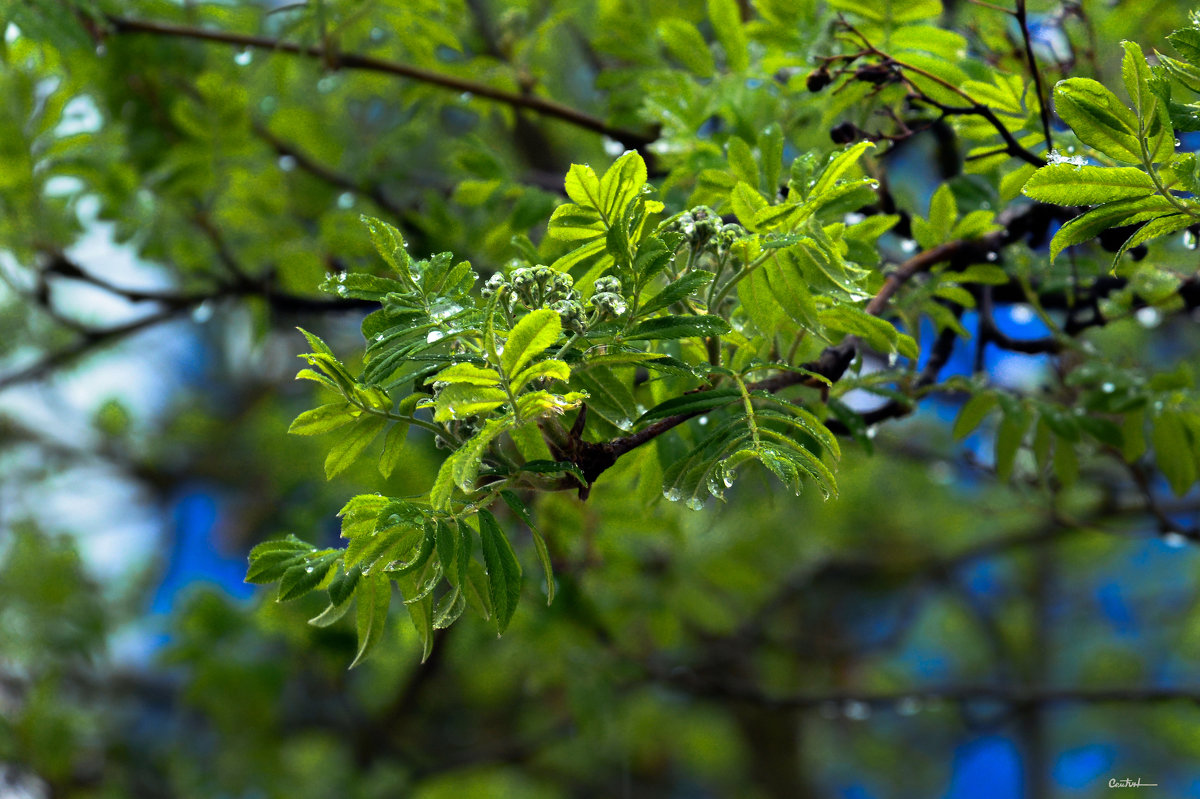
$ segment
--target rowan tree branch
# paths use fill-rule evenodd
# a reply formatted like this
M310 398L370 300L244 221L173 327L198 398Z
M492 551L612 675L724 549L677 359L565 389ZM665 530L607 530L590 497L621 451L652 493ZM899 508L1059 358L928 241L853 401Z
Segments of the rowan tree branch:
M339 68L371 71L399 76L460 93L464 92L565 122L579 128L607 136L632 149L642 150L655 139L655 135L636 132L610 125L600 118L547 98L507 91L490 85L402 63L359 54L330 52L323 47L302 44L264 37L109 15L110 32L116 34L143 34L205 41L245 48L255 48L307 57L334 64Z

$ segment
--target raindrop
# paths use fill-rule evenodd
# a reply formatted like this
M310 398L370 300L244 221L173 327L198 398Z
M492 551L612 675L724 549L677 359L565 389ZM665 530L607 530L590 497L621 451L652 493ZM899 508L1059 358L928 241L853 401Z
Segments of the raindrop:
M346 210L353 207L355 200L353 194L350 192L344 192L337 197L337 205L339 209Z
M912 239L902 239L900 243L900 247L903 252L907 254L914 253L917 249L918 245L916 241Z
M313 566L307 566L305 570L308 574L314 573L315 569Z
M234 62L239 66L247 66L253 61L253 52L247 48L234 55Z
M1101 391L1107 394L1115 392L1115 385L1111 382L1106 382L1101 385Z
M193 309L191 315L193 321L199 324L205 323L211 319L213 314L213 308L211 302L203 301Z
M1144 307L1137 310L1135 315L1139 324L1148 329L1156 328L1161 322L1161 317L1158 310L1152 307Z
M1171 532L1164 535L1163 538L1165 545L1171 548L1176 549L1186 546L1188 540L1187 537L1179 533Z
M436 330L431 330L428 334L426 339L427 343L431 344L440 340L446 335L442 331Z
M700 416L697 421L702 426L707 425L709 420L707 416Z
M297 161L292 155L283 155L278 158L277 165L282 171L289 172L295 169Z
M664 491L664 498L672 502L678 502L682 497L682 492L676 488L669 488Z
M686 505L689 509L696 511L702 510L705 504L703 500L698 497L694 497L687 500Z

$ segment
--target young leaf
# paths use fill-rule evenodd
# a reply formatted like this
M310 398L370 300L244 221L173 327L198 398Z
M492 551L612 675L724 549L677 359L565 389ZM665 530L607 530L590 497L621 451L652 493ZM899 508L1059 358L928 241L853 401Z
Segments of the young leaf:
M510 331L500 358L500 366L505 374L511 377L515 375L536 356L556 341L562 330L560 314L548 309L538 309L523 317Z
M487 571L488 591L493 615L498 635L502 635L515 612L520 596L522 573L520 565L510 544L500 528L494 516L485 509L478 514L483 555Z
M1026 183L1023 191L1030 198L1038 201L1060 205L1090 205L1149 196L1156 192L1156 187L1150 176L1140 169L1132 167L1116 167L1078 166L1063 163L1045 166L1036 171Z
M325 473L328 480L348 468L371 443L386 425L386 418L375 415L364 415L358 419L346 434L334 444L327 456L325 463Z
M1110 91L1097 81L1085 78L1072 78L1059 82L1055 89L1055 111L1068 124L1083 143L1112 158L1129 163L1141 163L1141 146L1138 138L1139 124L1137 117ZM1120 198L1109 196L1097 202Z

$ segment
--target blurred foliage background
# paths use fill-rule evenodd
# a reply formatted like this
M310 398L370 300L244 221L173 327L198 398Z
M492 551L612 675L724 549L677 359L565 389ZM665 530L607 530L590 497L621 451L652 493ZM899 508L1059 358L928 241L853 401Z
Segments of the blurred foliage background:
M604 164L630 146L657 157L663 199L684 208L695 172L717 162L730 134L752 141L770 123L787 132L786 156L831 149L830 128L855 110L852 98L807 93L811 56L830 51L829 22L856 3L768 0L737 5L752 64L733 63L709 20L723 2L391 0L207 4L114 0L107 3L5 2L0 74L0 735L0 797L846 797L1058 797L1099 795L1110 778L1142 778L1163 796L1200 797L1200 563L1192 539L1200 494L1148 504L1164 486L1139 486L1102 458L1081 463L1077 485L1058 495L1036 480L996 481L988 427L959 443L949 436L957 400L937 397L910 418L880 426L846 456L838 501L783 496L760 475L740 481L728 504L698 513L662 500L649 449L606 474L585 503L565 494L541 499L537 512L555 558L560 593L551 608L528 596L503 640L473 620L442 634L428 663L401 613L375 658L351 672L353 626L307 627L321 602L277 603L242 583L248 548L282 532L333 545L341 502L364 489L402 494L427 486L439 460L426 439L385 487L366 465L327 483L320 474L325 442L285 436L288 422L314 400L293 378L301 325L354 352L363 308L315 291L328 272L378 268L357 217L366 212L398 224L420 254L450 250L487 272L513 256L513 235L538 238L570 162ZM1074 73L1119 80L1118 41L1135 38L1149 52L1186 19L1186 3L1030 2L1030 29L1048 80ZM1098 351L1151 370L1196 360L1195 320L1144 315L1089 334ZM1023 57L1013 20L984 3L923 1L919 13L1010 68ZM896 145L887 156L891 188L905 207L923 209L936 182L959 174L954 145L926 135ZM981 363L996 384L1036 390L1060 368L1053 358L990 349ZM1026 305L997 312L1006 334L1033 338L1046 332ZM412 67L407 75L347 67L349 55ZM1195 254L1173 241L1151 257L1194 266ZM964 344L947 371L967 375L981 364ZM549 97L578 114L546 111Z

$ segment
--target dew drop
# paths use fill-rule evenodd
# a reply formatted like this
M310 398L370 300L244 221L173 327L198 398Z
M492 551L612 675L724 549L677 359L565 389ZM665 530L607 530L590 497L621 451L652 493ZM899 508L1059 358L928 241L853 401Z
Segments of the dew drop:
M685 504L689 509L696 511L702 510L705 504L703 500L698 497L694 497L687 500Z
M706 426L709 420L707 416L700 416L697 421L702 426Z
M1186 546L1188 541L1187 537L1179 533L1173 532L1163 535L1163 542L1170 548L1177 549Z
M428 334L426 338L427 343L431 344L438 341L442 339L445 335L442 331L438 330L431 330Z
M353 193L347 191L340 194L337 199L337 205L339 209L347 210L353 207L355 201Z
M672 502L678 502L682 497L682 492L676 488L670 488L664 491L664 498Z
M277 164L280 169L285 172L289 172L294 170L296 166L296 159L290 155L283 155L278 158Z
M209 321L213 315L213 307L209 301L202 302L193 309L191 315L192 320L198 324L203 324Z
M305 570L308 574L314 573L315 569L313 566L307 566Z
M237 53L234 57L234 62L239 66L247 66L253 61L253 52L247 48Z

